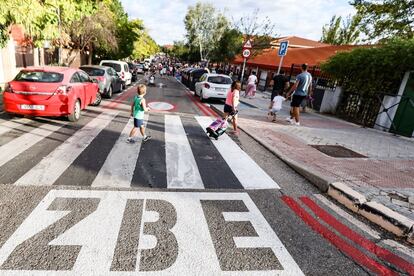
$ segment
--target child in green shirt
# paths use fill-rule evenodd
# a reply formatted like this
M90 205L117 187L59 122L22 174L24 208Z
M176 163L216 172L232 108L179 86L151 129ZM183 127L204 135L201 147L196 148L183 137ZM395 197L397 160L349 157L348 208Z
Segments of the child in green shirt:
M145 142L152 138L150 137L152 136L147 136L145 133L144 116L144 112L148 112L150 110L147 106L144 97L146 93L146 86L143 84L139 84L137 88L137 95L135 95L133 101L131 105L131 115L134 119L134 126L130 133L129 138L128 136L127 142L131 143L135 142L133 138L135 137L138 127L140 130L141 134L143 138L143 142Z

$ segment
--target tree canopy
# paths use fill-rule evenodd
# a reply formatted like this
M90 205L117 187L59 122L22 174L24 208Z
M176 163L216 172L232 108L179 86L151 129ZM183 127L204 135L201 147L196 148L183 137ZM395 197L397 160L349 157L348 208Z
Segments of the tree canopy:
M148 48L146 53L152 53L157 50L153 41L145 30L142 20L129 20L120 0L8 0L0 5L0 47L4 46L9 38L9 29L11 25L16 24L23 26L27 40L36 47L41 47L45 41L51 41L54 46L61 45L68 48L83 51L89 51L93 49L101 56L120 59L132 56L134 51L139 47ZM151 46L145 45L140 46L138 42L151 44Z
M395 38L410 39L414 37L414 0L384 0L380 1L370 0L354 0L350 3L357 9L357 15L361 17L361 29L370 40L381 41Z
M322 31L322 35L321 42L330 44L335 45L346 45L359 43L360 31L358 26L361 20L360 15L351 16L349 15L345 20L340 16L332 16L330 23L323 26Z

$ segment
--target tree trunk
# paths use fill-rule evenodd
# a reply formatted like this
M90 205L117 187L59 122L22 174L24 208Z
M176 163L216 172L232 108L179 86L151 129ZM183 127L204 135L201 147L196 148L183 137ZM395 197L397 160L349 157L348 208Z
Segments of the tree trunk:
M93 48L93 47L92 43L90 43L89 46L89 50L88 61L88 65L92 65Z

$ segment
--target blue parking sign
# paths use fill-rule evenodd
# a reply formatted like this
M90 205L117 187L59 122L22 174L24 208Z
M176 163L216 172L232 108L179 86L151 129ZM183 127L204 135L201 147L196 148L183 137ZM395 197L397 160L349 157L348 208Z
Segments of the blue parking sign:
M287 54L288 46L289 42L287 41L282 41L284 42L280 42L280 44L278 54L280 56L285 56Z

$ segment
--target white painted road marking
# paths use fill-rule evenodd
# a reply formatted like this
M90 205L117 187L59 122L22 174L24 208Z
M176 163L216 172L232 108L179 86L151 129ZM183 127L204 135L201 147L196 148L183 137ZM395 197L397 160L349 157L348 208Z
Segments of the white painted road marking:
M280 189L277 183L255 162L227 135L223 134L217 141L213 140L212 141L215 146L231 169L245 189ZM204 129L210 125L212 121L211 117L199 116L194 117Z
M49 124L43 124L29 132L24 134L4 145L0 147L0 167L6 163L20 154L44 138L48 136L62 127L65 123L57 125Z
M119 138L112 149L95 179L92 184L93 187L130 187L142 143L142 139L139 137L135 143L127 143L127 139L132 128L133 124L133 119L131 118L123 130ZM148 119L148 114L145 114L145 125Z
M58 246L81 246L72 269L55 271L49 270L14 270L10 267L6 270L0 270L0 275L143 275L295 275L303 275L301 270L268 223L247 193L162 192L116 191L63 190L51 190L0 249L0 268L20 244L27 240L64 216L67 212L48 210L55 199L82 199L99 200L99 204L95 211L52 241L49 245ZM168 210L161 208L154 212L143 207L143 216L140 226L144 225L143 230L139 230L144 241L144 245L138 246L141 254L145 253L152 260L151 265L164 265L158 259L165 254L171 253L164 250L153 251L141 248L161 244L167 242L156 232L147 236L148 226L154 221L170 212L174 215L172 228L168 228L174 237L174 243L176 253L172 263L168 267L158 270L142 271L109 271L122 222L123 212L128 200L142 200L156 206L163 201L165 206L170 206ZM241 223L246 221L251 224L256 234L251 237L246 236L242 238L234 237L237 247L261 249L270 249L281 265L279 269L268 270L264 267L259 271L232 270L234 271L222 270L212 238L208 223L212 219L203 207L203 202L217 202L219 207L222 203L238 202L243 204L245 211L241 212L227 212L223 213L225 221ZM141 264L148 260L140 258ZM162 245L169 247L171 243Z
M193 153L183 126L180 117L176 115L165 115L165 129L166 161L167 183L167 188L182 188L203 189L204 187Z
M23 124L31 122L32 121L26 118L21 118L16 120L10 121L5 121L1 123L0 124L0 135L1 135L14 129L22 127Z
M41 161L33 168L14 183L17 185L34 185L38 186L45 185L52 185L59 177L72 163L82 152L111 121L120 112L116 111L110 111L101 114L95 118L69 138Z

